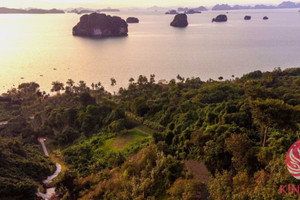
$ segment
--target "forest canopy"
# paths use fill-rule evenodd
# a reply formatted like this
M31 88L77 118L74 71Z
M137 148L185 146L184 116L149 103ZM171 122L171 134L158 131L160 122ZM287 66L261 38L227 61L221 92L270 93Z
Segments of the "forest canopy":
M47 175L52 174L54 165L50 159L43 156L37 142L37 137L46 137L51 151L63 161L67 169L55 183L57 195L63 199L210 199L218 200L263 199L299 199L296 194L279 194L279 186L287 184L297 184L297 180L290 175L285 164L285 156L290 146L299 139L300 117L300 68L291 68L283 70L277 68L270 72L253 71L238 78L201 81L199 77L185 78L179 75L166 83L157 83L153 74L148 77L141 75L136 79L130 78L128 88L120 88L118 93L113 95L106 91L100 83L92 83L90 88L84 81L76 83L70 79L66 84L56 81L52 83L55 95L50 96L40 90L38 83L24 83L2 95L0 101L1 111L0 119L9 123L0 126L0 199L8 195L34 197L38 183ZM118 80L112 79L112 86Z

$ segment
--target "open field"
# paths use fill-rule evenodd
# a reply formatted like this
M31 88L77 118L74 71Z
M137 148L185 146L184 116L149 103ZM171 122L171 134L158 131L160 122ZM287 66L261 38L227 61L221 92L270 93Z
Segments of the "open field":
M137 144L142 141L145 140L149 140L153 137L152 136L138 127L136 128L135 128L128 130L128 132L120 136L106 140L103 145L102 148L106 150L106 149L110 149L117 152L120 151L127 149L131 146Z

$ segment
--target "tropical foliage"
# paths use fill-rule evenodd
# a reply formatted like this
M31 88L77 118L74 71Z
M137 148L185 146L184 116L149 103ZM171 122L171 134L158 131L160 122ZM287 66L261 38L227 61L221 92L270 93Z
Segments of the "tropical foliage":
M11 120L1 129L2 141L10 140L18 144L17 149L22 147L23 151L15 150L14 145L6 146L4 141L0 146L12 155L20 155L26 164L30 162L36 169L35 173L23 174L24 180L33 181L42 176L42 172L49 173L51 168L48 160L40 157L37 149L33 148L37 137L41 136L49 138L51 148L59 150L64 161L69 168L56 183L57 194L63 199L212 199L218 200L245 199L298 199L295 194L279 194L280 185L297 184L297 180L290 175L285 166L285 155L290 146L299 139L300 109L300 68L291 68L286 70L276 69L271 72L254 71L239 78L225 80L222 76L217 80L202 81L198 78L185 78L179 75L167 83L155 83L155 75L151 75L149 79L141 75L136 79L130 78L128 88L120 88L118 95L112 95L105 91L100 82L92 84L90 89L82 80L77 85L70 79L65 85L59 82L53 82L53 89L58 95L48 96L39 90L37 84L31 83L27 86L32 89L26 89L22 86L7 93L2 96L11 100L3 109L6 114L8 109L12 109L12 102L19 107L7 117ZM26 116L34 115L34 120L12 120L22 116ZM14 157L8 164L13 166L20 161ZM206 165L210 177L198 167ZM23 189L32 194L34 184L32 187ZM34 151L36 156L25 157ZM116 80L111 78L112 85L116 85ZM8 156L0 156L2 162ZM8 191L17 186L13 183ZM12 128L13 122L18 129ZM59 93L64 88L66 93ZM6 176L1 173L1 178Z

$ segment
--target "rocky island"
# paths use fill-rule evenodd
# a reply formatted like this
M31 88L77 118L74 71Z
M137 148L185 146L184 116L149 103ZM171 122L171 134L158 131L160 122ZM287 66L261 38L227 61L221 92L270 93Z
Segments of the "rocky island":
M73 31L72 31L74 36L93 37L116 37L127 36L128 34L128 25L125 20L121 18L116 16L112 16L104 14L97 13L93 13L91 14L87 14L80 17L80 21L77 25L73 27Z
M174 19L171 23L170 25L174 27L183 27L181 28L188 26L187 15L185 14L177 14L174 18Z
M128 17L126 20L127 23L139 23L139 19L135 17Z
M244 20L251 20L251 16L246 16L245 15Z
M218 15L217 17L212 19L212 22L227 22L227 16L225 15Z

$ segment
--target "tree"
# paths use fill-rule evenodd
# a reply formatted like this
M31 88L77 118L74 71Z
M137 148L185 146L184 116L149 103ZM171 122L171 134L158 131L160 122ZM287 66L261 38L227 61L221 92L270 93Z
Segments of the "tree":
M63 91L64 89L64 84L63 83L58 81L54 81L53 83L52 81L52 87L51 92L57 92L58 95L62 89Z
M72 93L73 91L74 83L75 83L72 79L68 79L66 83L67 85L65 89L66 91L66 93Z
M201 183L201 181L192 179L190 180L180 178L176 180L172 186L168 191L168 192L170 195L170 199L177 200L187 200L206 199L208 195L207 194L206 187L204 183Z
M291 130L297 130L297 124L299 121L300 113L300 109L298 108L284 103L284 101L276 99L268 99L266 100L258 100L251 102L252 112L253 117L256 123L260 125L260 127L264 130L263 137L262 146L264 147L266 143L269 128L275 128Z
M148 80L146 76L140 75L137 81L137 84L140 85L144 85L148 83Z
M210 194L212 199L217 200L231 200L232 198L232 176L231 172L227 171L223 171L222 173L217 172L215 175L215 178L210 179L208 186Z
M95 100L89 93L85 92L83 93L81 93L79 98L81 103L85 106L89 105L90 104L95 104L96 101Z
M251 142L247 136L246 135L238 134L233 134L232 133L231 138L226 139L225 143L226 145L226 149L233 155L232 160L234 168L239 171L246 169L248 167L250 167L248 161L250 154L248 153L250 153L249 149L251 148Z
M98 90L104 87L101 86L101 82L97 82L99 83L94 83L95 90Z
M181 76L178 74L176 78L180 81L183 82L184 82L185 78Z
M150 74L150 84L156 83L155 82L155 74Z
M111 86L117 85L116 84L116 79L112 77L111 80Z
M82 81L79 81L78 85L79 89L78 87L80 93L84 93L89 91L89 88L87 87L85 82L81 80Z
M129 80L130 84L133 84L134 80L135 82L134 78L131 77Z
M146 103L146 100L142 97L138 97L134 99L131 105L131 110L135 113L140 116L144 116L149 110L149 108Z
M124 88L120 87L118 93L118 94L122 95L125 90Z
M39 86L40 88L39 84L38 84L34 82L29 82L31 83L23 83L18 86L18 89L22 92L26 94L35 94L38 90Z
M66 83L68 86L72 88L73 87L75 82L71 79L68 79Z
M34 82L29 82L31 83L23 83L18 86L18 90L14 89L8 92L11 97L13 97L13 99L18 99L20 98L29 100L30 99L32 100L36 98L41 96L41 94L39 90L40 85Z

